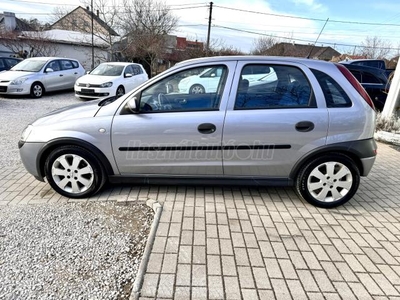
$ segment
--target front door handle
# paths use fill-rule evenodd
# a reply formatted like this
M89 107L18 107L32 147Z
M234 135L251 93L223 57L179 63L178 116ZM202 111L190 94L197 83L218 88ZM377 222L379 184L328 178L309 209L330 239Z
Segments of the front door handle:
M63 74L58 75L61 77L63 77Z
M214 124L210 123L203 123L198 126L198 131L203 134L210 134L215 132L216 130L216 126Z
M296 130L300 132L308 132L313 130L315 126L313 122L307 121L300 121L302 122L298 122L295 126Z

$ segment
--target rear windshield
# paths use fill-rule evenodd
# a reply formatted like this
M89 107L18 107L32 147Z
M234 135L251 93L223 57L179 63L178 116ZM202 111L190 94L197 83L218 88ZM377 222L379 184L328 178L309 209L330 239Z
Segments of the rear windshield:
M313 72L321 87L325 97L327 108L340 107L351 107L352 103L349 97L343 89L332 77L325 73L318 70L312 69L312 73Z

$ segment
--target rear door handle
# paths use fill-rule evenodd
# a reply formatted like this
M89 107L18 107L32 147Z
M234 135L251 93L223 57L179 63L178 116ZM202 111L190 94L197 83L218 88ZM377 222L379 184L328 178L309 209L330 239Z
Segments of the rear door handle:
M61 77L63 77L63 74L58 75Z
M198 126L198 131L203 134L210 134L215 132L216 130L216 126L214 124L210 123L203 123Z
M298 122L295 126L296 130L300 132L308 132L313 130L315 126L313 122L307 121L300 121L302 122Z

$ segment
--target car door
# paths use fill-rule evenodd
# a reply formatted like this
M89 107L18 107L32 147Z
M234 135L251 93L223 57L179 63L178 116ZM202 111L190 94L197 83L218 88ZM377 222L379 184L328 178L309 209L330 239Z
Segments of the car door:
M127 67L126 65L123 75L123 83L125 87L125 91L128 92L132 90L137 85L136 83L137 79L134 73L134 71L132 65L128 65Z
M69 88L73 88L78 75L77 70L76 68L75 70L71 61L66 59L62 59L64 60L60 60L61 68L61 73L64 83L63 88L67 89Z
M114 117L112 127L112 146L115 159L121 175L128 175L147 174L191 176L202 175L222 175L222 163L221 144L225 111L235 62L229 62L219 66L224 70L216 92L197 95L177 93L179 81L198 71L199 67L186 68L181 71L176 71L159 79L155 82L146 86L132 97L136 99L138 113L132 113L125 104L119 112Z
M53 91L62 89L65 84L64 80L64 76L61 69L61 65L59 60L52 60L45 66L44 73L44 83L46 91ZM51 69L52 71L48 70Z
M223 140L223 167L225 176L247 176L284 178L288 177L294 164L309 151L326 143L326 139L328 127L328 113L324 104L317 103L315 93L312 86L317 83L314 77L309 70L296 63L290 63L286 65L281 63L262 63L255 62L239 62L224 125ZM255 67L262 69L269 68L270 73L276 75L276 80L258 84L249 83L242 75L248 73L247 69ZM241 83L247 81L246 85Z

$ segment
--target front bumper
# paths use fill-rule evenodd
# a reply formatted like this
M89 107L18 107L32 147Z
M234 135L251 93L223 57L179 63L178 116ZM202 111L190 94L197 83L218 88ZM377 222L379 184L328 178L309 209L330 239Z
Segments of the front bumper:
M44 173L43 175L40 169L39 154L45 144L43 143L37 143L21 142L21 140L18 144L19 148L20 156L23 164L26 170L36 178L37 180L44 181Z
M94 87L87 88L75 86L75 96L81 98L95 99L110 96L114 96L116 93L113 88L98 88Z
M26 86L22 85L0 85L0 94L5 95L25 95L30 94L30 88Z

